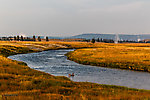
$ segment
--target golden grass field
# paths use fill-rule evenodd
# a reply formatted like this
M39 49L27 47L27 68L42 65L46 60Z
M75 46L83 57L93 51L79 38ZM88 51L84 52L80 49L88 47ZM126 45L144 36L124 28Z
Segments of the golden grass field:
M128 51L125 47L129 47L131 52L128 52L129 54L135 51L131 48L137 48L137 52L141 52L142 48L149 48L150 45L146 44L112 44L96 43L94 44L82 42L55 42L51 41L49 42L0 42L0 99L7 100L102 100L115 99L142 100L146 100L150 99L150 91L134 89L127 88L125 87L106 85L101 85L92 83L84 82L74 82L69 79L65 77L56 77L49 74L32 69L28 67L25 63L17 61L14 61L7 58L10 55L21 53L37 52L45 50L53 49L68 48L89 48L87 49L80 49L73 52L70 54L75 54L76 57L82 57L75 53L78 52L83 55L87 58L90 57L91 59L95 59L95 52L102 51L105 49L108 51L116 48L117 51L121 49L123 54ZM143 49L145 54L146 51L148 54L148 49ZM92 56L88 54L92 52ZM109 54L110 56L111 54L112 50ZM147 60L147 58L144 59Z
M150 44L110 44L105 44L104 46L100 47L94 48L78 49L73 52L68 53L68 55L67 55L69 59L82 64L92 65L104 67L118 68L123 69L127 69L131 70L140 71L150 72Z

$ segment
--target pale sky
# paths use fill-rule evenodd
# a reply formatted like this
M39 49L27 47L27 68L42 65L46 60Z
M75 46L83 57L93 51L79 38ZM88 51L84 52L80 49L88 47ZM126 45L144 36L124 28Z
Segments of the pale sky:
M32 36L33 34L37 35L60 36L68 36L85 33L126 33L150 33L150 0L0 0L0 36L9 35L16 35L20 34L24 35L28 35Z

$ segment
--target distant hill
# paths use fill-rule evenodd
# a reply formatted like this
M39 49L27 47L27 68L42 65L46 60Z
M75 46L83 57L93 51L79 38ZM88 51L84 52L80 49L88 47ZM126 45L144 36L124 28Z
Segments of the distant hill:
M88 39L97 38L110 39L114 39L115 35L113 34L96 34L92 33L94 34L88 33L90 34L86 33L88 34L83 34L70 37L71 38L79 38Z
M86 33L88 34L83 34L70 37L71 38L76 38L89 39L96 38L94 39L100 38L107 39L111 39L115 40L116 35L114 34L102 34L88 33L90 34ZM146 39L150 39L150 34L147 34L135 35L121 34L117 35L119 36L120 40L132 40L137 41L139 39L143 40Z
M103 34L89 33L85 33L87 34L82 34L69 37L57 37L49 36L49 39L91 39L95 38L95 39L99 38L106 39L111 39L115 40L116 34ZM120 40L128 40L137 41L139 39L143 40L148 39L150 39L150 34L144 34L136 35L122 34L117 35L119 36ZM39 36L42 38L40 39L46 38L44 36ZM30 36L31 38L33 37L31 36ZM37 35L36 38L38 37Z

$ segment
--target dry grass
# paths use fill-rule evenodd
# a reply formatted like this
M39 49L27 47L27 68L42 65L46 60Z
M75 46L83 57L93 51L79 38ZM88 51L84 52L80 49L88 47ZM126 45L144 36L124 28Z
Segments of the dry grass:
M84 64L88 64L97 66L106 67L116 68L127 69L139 71L143 71L150 72L150 45L148 44L121 44L115 45L117 44L112 44L110 45L106 44L102 47L93 48L83 49L79 49L73 52L68 53L68 58L76 62Z
M43 50L53 49L66 48L81 48L92 47L92 49L100 47L111 47L115 45L109 44L95 44L93 45L89 43L79 42L0 42L0 70L0 98L1 98L5 100L20 100L24 99L25 100L49 100L47 99L54 100L88 100L86 99L93 100L97 100L102 99L100 100L113 99L131 99L135 100L139 99L143 100L144 99L150 99L150 91L131 89L124 87L113 86L96 84L84 82L73 82L67 78L65 77L56 77L46 73L34 70L28 67L25 63L11 60L7 58L6 57L10 55L21 53L36 52ZM126 45L129 46L131 45Z

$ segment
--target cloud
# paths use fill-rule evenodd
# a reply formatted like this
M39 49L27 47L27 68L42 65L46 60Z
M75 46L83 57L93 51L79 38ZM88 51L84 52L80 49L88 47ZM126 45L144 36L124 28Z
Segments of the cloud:
M95 32L99 33L110 32L110 33L115 32L122 32L126 33L126 32L130 33L137 32L150 32L150 22L149 18L150 16L149 12L150 6L150 1L146 0L0 0L0 26L1 28L0 33L13 33L15 34L19 32L23 32L24 34L29 35L32 33L42 34L44 33L48 35L54 35L54 33L64 33L64 35L69 35L69 33L71 33L70 35L73 35L85 32Z
M103 6L104 7L99 6L101 7L97 6L94 6L81 9L80 10L81 14L82 13L86 12L93 13L97 12L95 13L102 12L115 13L120 12L118 13L123 12L128 12L135 11L140 9L146 5L147 5L147 2L143 2L139 1L137 2L133 2L124 4L120 4L116 5L118 4Z
M145 6L146 3L144 2L132 2L134 3L124 4L123 4L115 6L110 7L107 9L106 10L106 11L111 12L126 12L135 11L140 9L144 6Z

